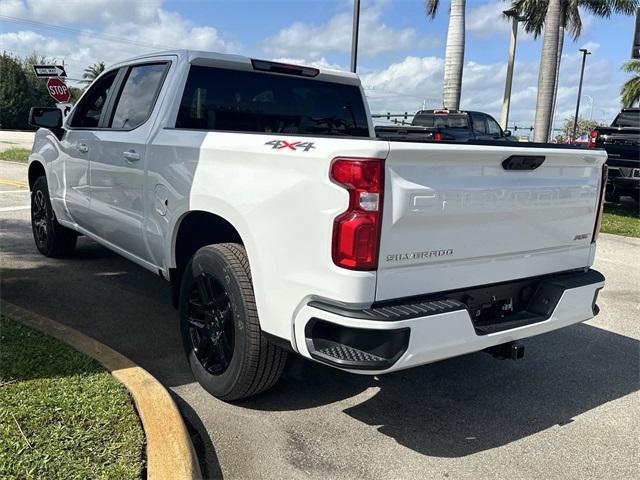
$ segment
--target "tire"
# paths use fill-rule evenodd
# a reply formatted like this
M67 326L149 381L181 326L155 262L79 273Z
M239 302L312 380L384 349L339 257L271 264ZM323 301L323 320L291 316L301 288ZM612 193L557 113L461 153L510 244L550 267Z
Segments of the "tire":
M621 196L620 191L613 186L608 185L605 190L605 201L611 203L620 203L620 198Z
M202 247L192 257L182 276L179 305L181 334L184 348L189 364L195 378L205 390L221 400L232 401L258 394L272 387L282 375L288 352L269 341L262 333L257 313L248 259L244 247L234 243L224 243Z
M31 214L32 232L37 249L44 255L48 257L61 257L70 255L75 249L78 235L77 232L62 226L57 221L50 200L46 176L40 176L35 181L32 187L31 196Z

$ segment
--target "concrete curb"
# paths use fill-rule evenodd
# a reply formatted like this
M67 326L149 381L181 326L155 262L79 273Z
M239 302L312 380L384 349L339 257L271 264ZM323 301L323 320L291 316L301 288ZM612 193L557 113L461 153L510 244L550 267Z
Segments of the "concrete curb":
M149 373L126 357L107 346L71 328L7 302L3 301L1 307L3 313L12 319L64 342L81 352L94 358L106 368L115 378L126 386L134 401L146 436L147 476L148 480L161 480L198 479L202 478L197 458L187 430L176 405L167 390Z

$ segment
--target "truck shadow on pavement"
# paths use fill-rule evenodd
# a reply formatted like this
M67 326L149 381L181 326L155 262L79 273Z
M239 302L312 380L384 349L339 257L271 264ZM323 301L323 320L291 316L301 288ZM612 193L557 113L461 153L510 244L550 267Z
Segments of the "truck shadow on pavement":
M282 379L272 390L262 395L236 403L236 408L269 411L296 411L334 404L355 420L371 426L406 447L427 456L460 457L501 446L551 428L560 428L585 412L639 389L638 340L583 324L524 341L527 350L524 360L516 362L493 360L488 354L476 353L397 373L375 377L354 375L309 362L292 355ZM31 242L28 222L4 220L2 241L2 299L63 323L97 339L132 359L170 388L192 383L193 379L183 356L178 330L177 313L170 304L168 283L85 238L80 238L76 256L68 259L52 260L40 256ZM209 476L221 477L214 446L194 409L174 394L204 457ZM364 400L355 406L341 407L338 402L360 395Z
M424 455L438 457L462 457L501 446L551 428L562 428L577 416L606 403L637 391L640 386L640 375L637 357L640 347L640 341L585 324L581 324L524 341L527 351L522 361L496 360L484 353L475 353L404 371L377 377L372 380L311 364L303 378L285 376L273 391L242 403L243 407L270 410L304 409L334 402L337 394L352 394L367 387L375 387L372 396L359 404L344 410L350 417L377 428L379 432L392 438L402 445Z

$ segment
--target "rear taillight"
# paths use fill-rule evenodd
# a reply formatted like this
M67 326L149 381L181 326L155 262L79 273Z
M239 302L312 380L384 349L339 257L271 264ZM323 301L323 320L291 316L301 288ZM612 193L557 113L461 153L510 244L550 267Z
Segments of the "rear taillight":
M602 168L601 181L599 195L599 203L597 209L597 213L596 220L592 237L592 243L596 242L600 231L604 202L605 193L608 174L608 168L606 164Z
M433 139L436 141L441 141L442 139L442 133L440 132L435 132L433 136Z
M333 234L332 257L336 265L345 268L355 270L376 270L379 247L384 185L384 162L380 159L348 158L335 158L332 163L330 171L330 177L332 181L346 189L349 194L349 204L347 210L334 219Z
M589 135L588 148L596 148L596 144L599 134L598 130L592 130Z

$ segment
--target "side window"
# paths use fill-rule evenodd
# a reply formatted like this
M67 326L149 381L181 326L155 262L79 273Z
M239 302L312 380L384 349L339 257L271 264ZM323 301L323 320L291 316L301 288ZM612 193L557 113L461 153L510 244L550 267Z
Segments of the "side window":
M106 103L107 98L116 76L118 69L107 74L95 84L91 86L89 90L82 100L77 106L71 119L69 124L71 127L92 128L98 127L101 115Z
M502 131L500 127L496 121L491 117L490 116L486 116L486 120L489 134L495 136L502 136Z
M471 117L473 125L473 130L476 135L487 135L487 129L484 115L477 113L471 113Z
M115 129L133 129L144 123L149 117L151 113L167 67L166 63L160 64L148 64L131 67L126 78L115 109L110 126Z

